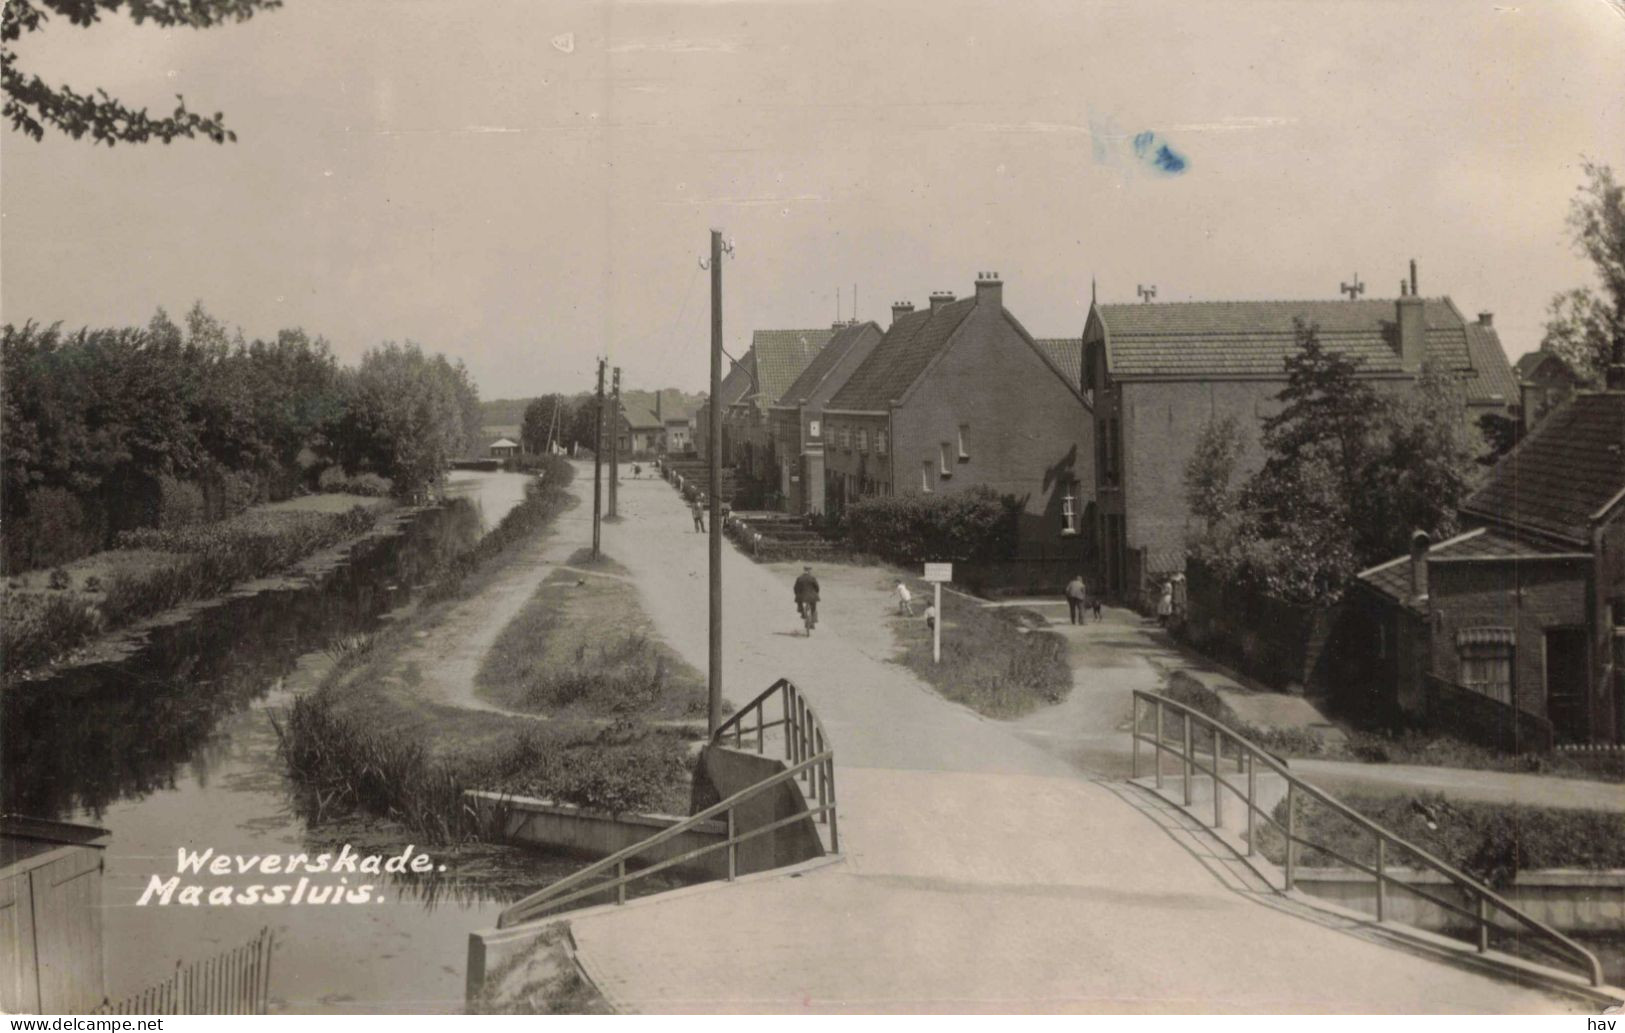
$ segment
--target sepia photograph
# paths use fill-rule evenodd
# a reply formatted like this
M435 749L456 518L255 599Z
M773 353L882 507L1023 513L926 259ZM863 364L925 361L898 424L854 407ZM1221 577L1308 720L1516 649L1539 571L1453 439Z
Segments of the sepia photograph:
M516 1015L1115 1015L1112 1026L1170 1028L1174 1016L1529 1016L1602 1030L1625 1003L1625 0L0 0L0 1012L161 1031L96 1017Z

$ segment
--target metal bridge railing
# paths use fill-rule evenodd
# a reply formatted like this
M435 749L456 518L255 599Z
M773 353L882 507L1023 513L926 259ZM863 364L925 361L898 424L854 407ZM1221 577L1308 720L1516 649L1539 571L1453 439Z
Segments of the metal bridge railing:
M651 837L608 856L514 903L498 916L497 928L507 928L593 897L613 892L615 904L626 904L628 886L666 870L718 851L727 851L727 879L732 882L738 876L740 844L809 818L829 826L831 853L839 853L833 752L816 716L792 682L782 678L726 721L712 737L712 745L725 745L731 735L734 748L744 748L747 732L741 718L755 714L751 740L758 754L765 753L766 732L784 728L783 745L789 767L738 792ZM806 809L744 832L739 829L736 817L738 807L793 779L803 783L810 802ZM720 817L726 822L726 838L644 867L631 868L638 855ZM765 721L765 706L775 694L782 700L782 719Z
M1386 921L1390 891L1407 892L1465 920L1478 953L1490 951L1492 933L1520 932L1520 941L1565 964L1579 969L1592 986L1604 985L1602 967L1596 955L1566 935L1533 918L1478 881L1382 827L1320 789L1297 778L1283 760L1210 717L1157 693L1134 691L1132 735L1132 777L1141 778L1141 744L1151 745L1155 762L1154 783L1159 792L1164 786L1164 754L1174 757L1185 808L1193 807L1192 778L1205 775L1213 780L1213 828L1223 825L1223 789L1246 805L1246 854L1256 853L1260 818L1282 837L1284 848L1283 889L1290 892L1296 884L1299 847L1309 847L1375 879L1375 920ZM1375 863L1369 865L1302 835L1297 816L1305 798L1324 807L1373 840ZM1394 875L1392 854L1396 852L1444 878L1460 895L1466 906ZM1259 768L1286 781L1284 822L1258 804ZM1225 770L1233 757L1234 778L1226 777Z

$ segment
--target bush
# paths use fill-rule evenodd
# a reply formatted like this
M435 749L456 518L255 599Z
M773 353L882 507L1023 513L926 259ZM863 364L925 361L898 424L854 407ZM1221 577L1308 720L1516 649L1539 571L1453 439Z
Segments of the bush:
M1007 558L1013 551L1020 506L1014 499L997 495L991 488L978 484L962 492L939 494L910 493L861 499L845 509L845 522L852 547L902 565L913 565L927 561L975 562Z
M53 590L61 591L71 588L71 579L67 571L60 567L56 567L49 574L49 587Z
M82 499L61 487L41 487L22 493L20 513L7 515L3 537L5 571L17 572L64 563L91 554L104 546L108 518L103 507L92 501Z
M318 490L325 493L358 495L369 497L389 497L393 492L393 485L389 478L370 472L366 472L353 476L346 475L343 469L337 466L331 466L321 472L317 479Z
M158 526L165 529L185 527L205 522L209 517L204 492L198 485L166 475L158 478L159 498Z
M95 610L74 596L63 595L43 596L22 596L7 592L4 604L4 664L7 672L25 670L51 662L93 634L100 627Z

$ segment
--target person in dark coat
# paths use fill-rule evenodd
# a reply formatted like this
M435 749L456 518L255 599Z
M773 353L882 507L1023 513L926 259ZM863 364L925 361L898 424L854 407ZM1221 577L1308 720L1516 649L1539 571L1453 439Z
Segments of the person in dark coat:
M1081 575L1076 575L1065 587L1065 595L1068 603L1070 624L1077 625L1083 623L1085 618L1086 594L1085 584Z
M813 574L811 566L807 565L794 584L794 593L798 614L806 618L808 608L812 610L812 620L816 622L817 605L820 599L820 588L819 583Z

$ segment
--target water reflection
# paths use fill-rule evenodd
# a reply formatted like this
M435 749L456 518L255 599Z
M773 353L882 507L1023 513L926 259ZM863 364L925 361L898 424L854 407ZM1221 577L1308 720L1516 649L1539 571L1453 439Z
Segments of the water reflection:
M431 850L447 871L427 880L383 880L378 899L362 906L139 906L151 879L175 876L179 848L231 855L314 853L346 842L362 853L398 853L399 831L375 822L308 828L291 807L270 715L319 682L333 641L376 628L451 556L477 542L485 520L499 520L523 495L524 476L495 473L458 476L448 506L416 514L395 531L352 548L347 560L256 593L234 596L203 608L191 621L154 629L136 655L120 662L78 668L7 693L0 701L0 806L35 815L94 821L112 832L105 855L102 918L109 995L118 999L170 975L177 960L198 960L248 939L268 923L278 936L271 988L273 1010L307 1012L461 1011L467 933L493 923L504 904L579 865L574 860L485 845ZM202 876L194 880L220 884L241 878Z

